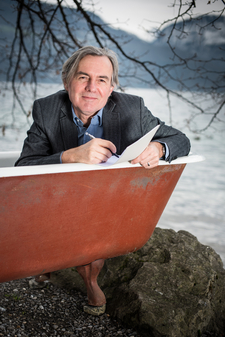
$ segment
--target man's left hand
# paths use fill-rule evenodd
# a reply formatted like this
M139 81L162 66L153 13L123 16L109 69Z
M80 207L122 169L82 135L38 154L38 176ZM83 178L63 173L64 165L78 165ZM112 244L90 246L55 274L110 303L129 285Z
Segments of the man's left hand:
M150 142L146 149L141 153L138 157L131 161L131 164L135 164L139 163L144 167L147 169L153 168L157 166L158 166L159 160L163 155L163 146L161 143L157 142Z

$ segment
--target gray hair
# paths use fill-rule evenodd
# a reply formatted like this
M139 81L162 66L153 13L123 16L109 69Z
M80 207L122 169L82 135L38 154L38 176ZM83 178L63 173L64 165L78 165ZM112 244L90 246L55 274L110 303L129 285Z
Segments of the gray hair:
M71 57L67 59L62 68L62 79L63 83L68 85L76 73L79 65L79 63L84 57L89 55L96 56L107 56L109 59L111 63L113 68L113 72L111 81L113 86L115 86L119 85L118 74L118 62L116 53L109 49L104 48L100 48L92 46L86 46L79 49L75 52L73 53Z

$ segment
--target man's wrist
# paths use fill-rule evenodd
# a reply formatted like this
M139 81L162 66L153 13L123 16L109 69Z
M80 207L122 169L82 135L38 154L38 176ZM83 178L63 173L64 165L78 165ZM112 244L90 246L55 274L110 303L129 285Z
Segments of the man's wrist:
M166 148L164 144L161 143L162 147L162 154L161 158L164 159L165 159L166 152Z
M158 141L152 141L157 145L159 152L159 158L161 159L165 159L167 158L169 154L169 150L167 145L165 144L167 143L162 143Z
M61 162L64 163L73 163L71 153L70 154L71 150L67 150L63 152L62 151L61 158Z

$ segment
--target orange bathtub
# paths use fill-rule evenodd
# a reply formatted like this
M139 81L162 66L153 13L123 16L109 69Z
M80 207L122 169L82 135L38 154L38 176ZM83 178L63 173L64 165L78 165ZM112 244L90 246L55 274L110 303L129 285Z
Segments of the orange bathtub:
M102 167L97 165L73 164L35 166L27 167L10 167L19 154L15 153L0 153L0 165L5 166L0 169L0 271L0 282L7 281L50 272L70 267L87 265L96 260L110 258L138 250L146 243L151 236L166 205L187 163L203 160L201 156L190 156L177 159L170 164L160 160L160 165L156 168L147 170L138 165L132 165L128 163L119 164L108 167Z

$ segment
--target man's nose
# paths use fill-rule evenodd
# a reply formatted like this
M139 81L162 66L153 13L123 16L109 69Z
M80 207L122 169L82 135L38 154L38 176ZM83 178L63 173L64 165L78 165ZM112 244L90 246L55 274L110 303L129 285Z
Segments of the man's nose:
M87 83L86 88L86 90L93 92L96 90L96 85L95 81L90 79Z

